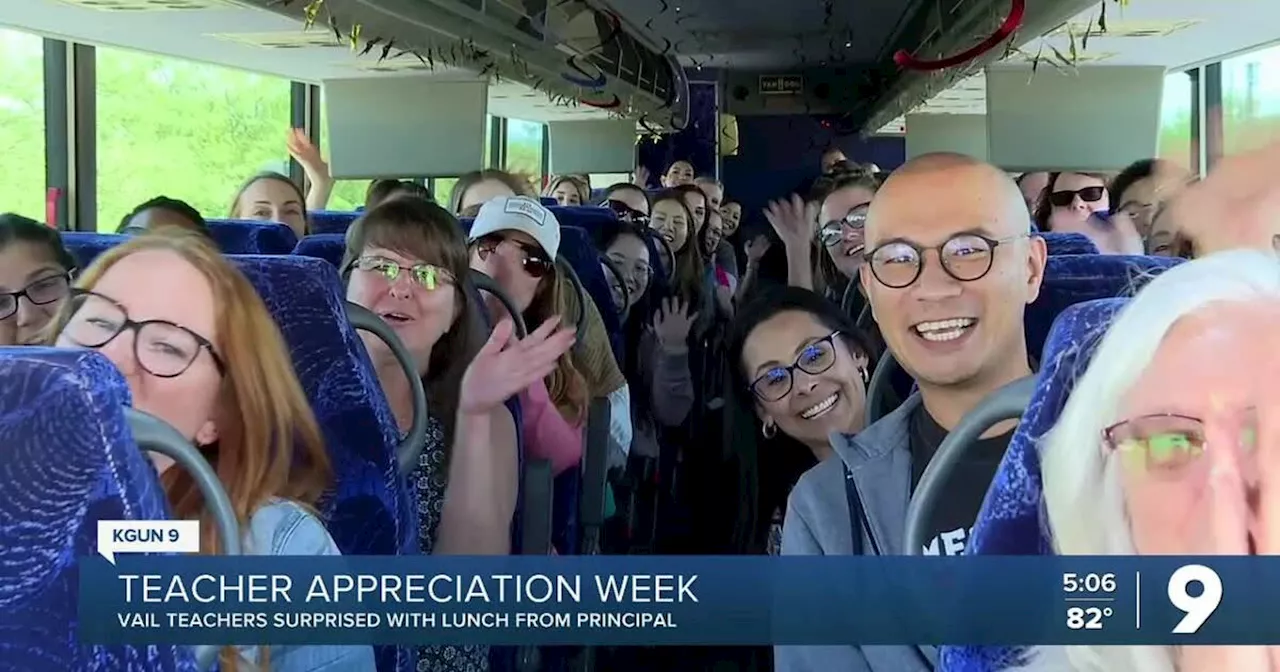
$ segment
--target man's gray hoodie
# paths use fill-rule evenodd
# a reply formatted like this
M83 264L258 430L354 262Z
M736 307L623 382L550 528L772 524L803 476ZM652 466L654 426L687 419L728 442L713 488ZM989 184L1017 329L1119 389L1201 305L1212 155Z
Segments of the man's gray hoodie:
M910 416L922 401L916 393L895 410L856 435L833 434L830 440L836 454L804 473L790 494L782 534L782 555L852 555L854 551L850 510L844 480L844 464L849 469L870 528L870 536L862 530L862 554L871 555L877 547L887 554L901 554L911 483ZM775 646L775 672L928 672L936 662L936 648L928 646ZM859 608L876 609L870 603Z

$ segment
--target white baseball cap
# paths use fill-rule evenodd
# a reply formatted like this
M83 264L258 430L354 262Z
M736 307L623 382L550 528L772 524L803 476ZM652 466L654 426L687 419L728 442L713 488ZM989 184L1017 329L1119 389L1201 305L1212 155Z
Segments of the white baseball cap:
M501 231L518 231L530 235L552 261L556 259L561 236L559 223L554 214L545 207L536 199L523 196L503 196L494 198L483 204L473 222L470 232L470 241L474 241L484 236Z

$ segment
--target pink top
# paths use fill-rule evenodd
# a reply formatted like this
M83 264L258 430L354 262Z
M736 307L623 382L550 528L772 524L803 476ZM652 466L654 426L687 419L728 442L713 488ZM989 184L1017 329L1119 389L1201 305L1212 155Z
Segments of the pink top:
M534 459L546 459L551 462L554 475L558 476L566 470L579 464L584 450L583 428L581 424L571 425L560 413L550 398L544 381L539 380L519 394L521 408L525 456Z

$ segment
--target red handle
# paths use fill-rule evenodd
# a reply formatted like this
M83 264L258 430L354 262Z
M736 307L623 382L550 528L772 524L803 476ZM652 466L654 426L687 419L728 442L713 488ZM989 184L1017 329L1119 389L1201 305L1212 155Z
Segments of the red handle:
M925 71L939 70L962 64L978 57L995 47L1008 38L1022 25L1025 13L1025 0L1012 0L1010 11L1003 23L994 33L977 45L956 55L933 61L921 60L905 50L900 50L894 54L894 62L906 70Z
M51 187L47 189L46 198L46 225L52 228L57 228L59 209L62 198L63 190L57 187Z

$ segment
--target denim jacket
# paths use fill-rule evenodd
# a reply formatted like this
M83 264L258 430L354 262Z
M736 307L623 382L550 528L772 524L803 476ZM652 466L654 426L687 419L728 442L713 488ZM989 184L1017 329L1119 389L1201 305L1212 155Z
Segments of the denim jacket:
M281 556L332 556L341 554L321 521L295 502L277 499L258 509L250 519L245 541L245 554ZM373 648L369 646L303 645L270 646L269 669L273 672L368 672L376 669ZM258 646L239 647L242 656L253 663L258 661Z

